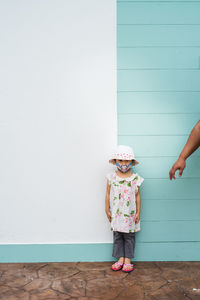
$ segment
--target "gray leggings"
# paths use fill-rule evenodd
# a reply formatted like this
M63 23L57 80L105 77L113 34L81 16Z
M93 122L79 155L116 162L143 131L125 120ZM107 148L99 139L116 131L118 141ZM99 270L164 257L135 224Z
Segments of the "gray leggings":
M120 257L134 258L135 240L135 233L127 233L115 231L113 231L113 257L119 258Z

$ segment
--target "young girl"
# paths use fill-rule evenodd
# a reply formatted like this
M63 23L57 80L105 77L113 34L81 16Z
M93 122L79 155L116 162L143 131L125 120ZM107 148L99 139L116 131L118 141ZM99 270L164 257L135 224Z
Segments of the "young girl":
M133 269L133 264L131 264L131 260L134 256L135 240L135 232L140 231L140 186L144 179L137 174L131 172L130 168L138 163L135 159L133 151L129 146L120 145L117 148L115 153L109 161L111 163L117 166L117 171L107 174L107 186L105 204L105 210L108 218L111 223L111 229L113 232L113 256L119 259L112 266L112 270L115 271L121 270L125 272L131 272Z

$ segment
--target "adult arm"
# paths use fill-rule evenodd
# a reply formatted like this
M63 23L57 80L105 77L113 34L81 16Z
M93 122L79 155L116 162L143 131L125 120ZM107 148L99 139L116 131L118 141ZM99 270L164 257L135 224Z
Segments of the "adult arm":
M178 169L179 171L179 176L181 176L186 165L186 160L200 145L200 122L199 120L195 126L194 126L185 146L180 154L178 159L172 167L169 173L170 181L173 177L175 180L175 174Z

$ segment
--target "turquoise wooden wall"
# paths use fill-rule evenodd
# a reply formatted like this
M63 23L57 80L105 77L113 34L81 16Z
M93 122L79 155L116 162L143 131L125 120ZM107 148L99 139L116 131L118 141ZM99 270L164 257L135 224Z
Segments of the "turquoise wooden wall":
M118 143L132 146L140 163L136 169L145 179L141 193L142 197L142 211L141 215L142 229L137 235L136 259L141 260L194 260L200 260L200 151L195 152L187 161L187 167L181 179L171 182L168 177L169 170L186 142L191 130L200 117L200 1L121 1L117 1L117 50L118 84Z

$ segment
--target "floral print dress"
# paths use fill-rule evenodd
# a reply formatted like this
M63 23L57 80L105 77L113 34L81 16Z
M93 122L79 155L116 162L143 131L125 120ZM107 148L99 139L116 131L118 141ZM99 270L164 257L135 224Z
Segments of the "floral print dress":
M142 183L144 179L137 174L133 173L130 177L126 178L122 178L117 175L115 171L106 175L110 185L110 200L111 222L111 231L128 232L126 233L132 232L136 232L140 230L140 222L137 224L135 224L136 208L136 195L138 188Z

